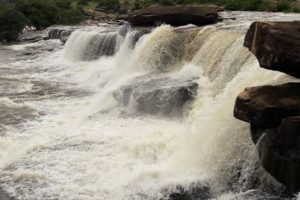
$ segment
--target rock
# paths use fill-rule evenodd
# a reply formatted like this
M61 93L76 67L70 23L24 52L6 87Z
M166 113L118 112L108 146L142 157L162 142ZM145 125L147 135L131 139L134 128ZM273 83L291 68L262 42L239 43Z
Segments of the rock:
M19 39L21 42L25 42L32 43L40 41L43 39L42 32L38 31L25 31L19 38Z
M170 187L164 188L163 188L162 192L163 198L161 199L176 200L192 200L199 199L203 200L207 199L211 199L212 196L211 193L209 184L205 182L193 182L187 185L174 185Z
M272 85L247 88L237 97L235 106L234 111L234 116L239 119L250 123L256 125L264 127L274 127L279 126L282 119L291 116L300 115L300 83L287 83L287 84L276 86L270 86Z
M286 193L293 194L300 191L300 131L300 116L296 116L283 119L278 130L279 131L267 131L264 136L259 143L258 146L259 155L262 165L266 171L268 171L273 177L286 186Z
M194 99L198 88L197 80L196 76L185 80L176 78L169 77L165 75L148 75L135 78L126 85L122 87L114 93L114 98L124 106L133 106L137 112L151 114L166 116L180 116L183 114L185 106Z
M121 19L129 21L132 25L137 26L151 26L164 23L176 26L189 24L202 25L206 25L216 23L219 19L218 11L223 10L220 7L212 5L200 5L198 6L184 5L168 6L162 5L156 5L134 11L125 16L119 18Z
M292 22L254 22L250 27L248 31L245 39L244 46L249 48L250 51L254 53L257 58L259 62L261 67L272 70L283 72L296 77L300 78L300 21L294 21Z
M43 38L45 40L55 39L59 39L64 43L66 42L68 38L71 34L74 31L79 27L72 27L54 26L46 29L46 32Z

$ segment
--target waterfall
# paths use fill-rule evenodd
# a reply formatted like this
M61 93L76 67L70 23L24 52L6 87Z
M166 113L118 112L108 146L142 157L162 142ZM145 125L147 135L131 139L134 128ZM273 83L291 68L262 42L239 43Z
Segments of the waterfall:
M246 87L267 84L279 84L293 79L281 73L261 69L256 59L243 45L245 28L251 22L235 21L230 20L213 26L200 27L188 26L176 28L164 24L151 30L135 30L128 25L118 26L107 24L79 28L71 34L62 50L59 41L42 41L33 45L7 47L7 57L14 51L21 53L26 48L44 49L44 45L53 44L53 50L41 53L37 58L20 60L21 58L0 68L2 74L7 76L5 80L12 84L4 85L6 100L0 99L0 108L6 109L0 117L5 119L5 124L0 124L0 190L17 199L60 199L71 200L89 199L112 200L193 199L216 199L220 200L237 199L265 199L281 194L281 185L271 178L259 165L255 146L251 140L249 125L232 117L235 98ZM16 112L21 118L11 117ZM282 20L283 13L277 18Z
M65 42L67 37L76 29L77 29L77 27L73 27L61 26L63 27L56 26L58 27L55 26L47 28L44 32L44 39L59 39L63 42Z
M191 91L190 85L197 84L197 92L188 98L193 99L193 103L188 103L189 106L184 106L185 112L183 124L189 124L189 128L171 142L177 149L167 150L174 152L162 161L154 164L157 168L161 163L166 170L180 182L190 176L205 183L209 182L211 194L216 197L228 190L240 193L240 195L249 195L242 193L253 187L260 187L265 184L273 185L278 183L274 182L259 168L255 148L250 138L249 128L247 124L235 119L233 115L233 109L236 96L247 86L263 84L270 84L283 81L287 76L260 68L255 58L247 49L243 47L244 35L240 33L222 30L215 27L209 27L179 31L168 25L163 25L140 38L135 47L131 45L132 35L128 34L115 57L117 70L126 71L121 75L129 78L114 89L121 88L119 92L114 92L114 98L131 113L140 113L156 115L162 114L169 117L176 115L165 102L170 102L178 107L182 104L173 103L172 94L180 88L187 88Z
M141 35L140 36L140 32L134 31L134 34L130 33L130 26L126 24L117 29L109 27L103 29L95 30L76 30L70 37L67 41L66 44L64 55L65 58L73 61L86 61L95 60L103 56L112 56L118 52L121 45L125 38L128 32L131 37L131 45L135 43Z

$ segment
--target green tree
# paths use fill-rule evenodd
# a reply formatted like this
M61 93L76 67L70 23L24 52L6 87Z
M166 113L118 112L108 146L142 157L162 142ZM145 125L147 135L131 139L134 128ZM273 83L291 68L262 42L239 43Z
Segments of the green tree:
M5 41L9 42L12 41L17 40L18 36L23 30L28 22L27 18L21 13L13 9L9 9L2 12L1 11L0 18L0 41Z
M58 17L57 12L58 14L58 9L49 2L48 1L32 0L19 0L16 5L16 10L23 13L28 19L30 22L30 24L38 29L43 29L47 27L56 23Z
M97 3L97 8L108 10L119 10L120 6L119 0L98 0Z

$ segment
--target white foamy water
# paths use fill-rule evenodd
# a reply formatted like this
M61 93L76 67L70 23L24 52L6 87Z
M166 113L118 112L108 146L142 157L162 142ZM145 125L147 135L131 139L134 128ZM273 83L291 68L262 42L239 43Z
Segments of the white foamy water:
M53 47L51 51L43 50L35 57L20 55L28 46L12 46L10 56L18 55L15 61L0 65L0 87L5 91L0 98L0 109L6 113L0 115L0 188L8 195L20 200L53 199L74 200L175 199L184 193L188 199L262 199L280 194L281 186L264 172L257 163L255 147L250 138L249 125L234 118L233 109L236 96L246 87L267 84L275 84L295 80L281 73L265 70L259 67L255 58L242 46L246 27L255 19L293 20L300 19L300 15L234 12L222 15L238 17L237 21L228 20L216 25L198 29L190 29L179 31L168 25L163 25L142 36L138 31L122 27L83 28L74 32L63 48L56 40L34 44L34 48ZM197 84L194 100L182 105L166 94L176 94L177 88L186 87ZM146 106L155 100L159 105L153 110ZM184 113L176 115L177 107L182 107ZM11 83L4 88L4 81Z

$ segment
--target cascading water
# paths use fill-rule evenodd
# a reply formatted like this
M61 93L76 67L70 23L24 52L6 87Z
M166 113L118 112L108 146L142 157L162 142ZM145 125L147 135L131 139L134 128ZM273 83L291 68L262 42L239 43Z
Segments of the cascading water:
M167 25L163 25L142 36L141 32L124 27L107 26L83 28L73 32L62 50L58 41L44 41L34 44L19 45L2 47L0 57L5 58L0 68L0 88L4 88L0 98L0 116L0 199L11 197L22 200L49 199L79 200L96 199L110 200L131 199L264 199L281 194L281 186L258 166L255 147L250 139L249 128L247 124L233 118L233 109L235 98L246 86L278 83L292 79L286 75L260 68L255 58L243 46L244 33L251 20L251 13L243 13L249 17L237 22L229 20L215 26L199 28L174 28ZM44 48L44 45L52 46L56 50L40 52L40 57L27 57L22 52L32 49ZM260 14L260 18L283 19L300 19L300 15ZM231 15L243 15L236 12ZM258 16L254 13L253 18Z
M126 24L120 27L98 27L86 29L81 30L81 29L75 31L70 37L66 43L66 49L63 56L67 59L75 61L86 61L95 60L102 56L111 56L118 52L121 44L125 38L127 33L131 27ZM133 45L138 39L141 35L139 31L134 31L133 34L127 34L132 37L130 38Z

